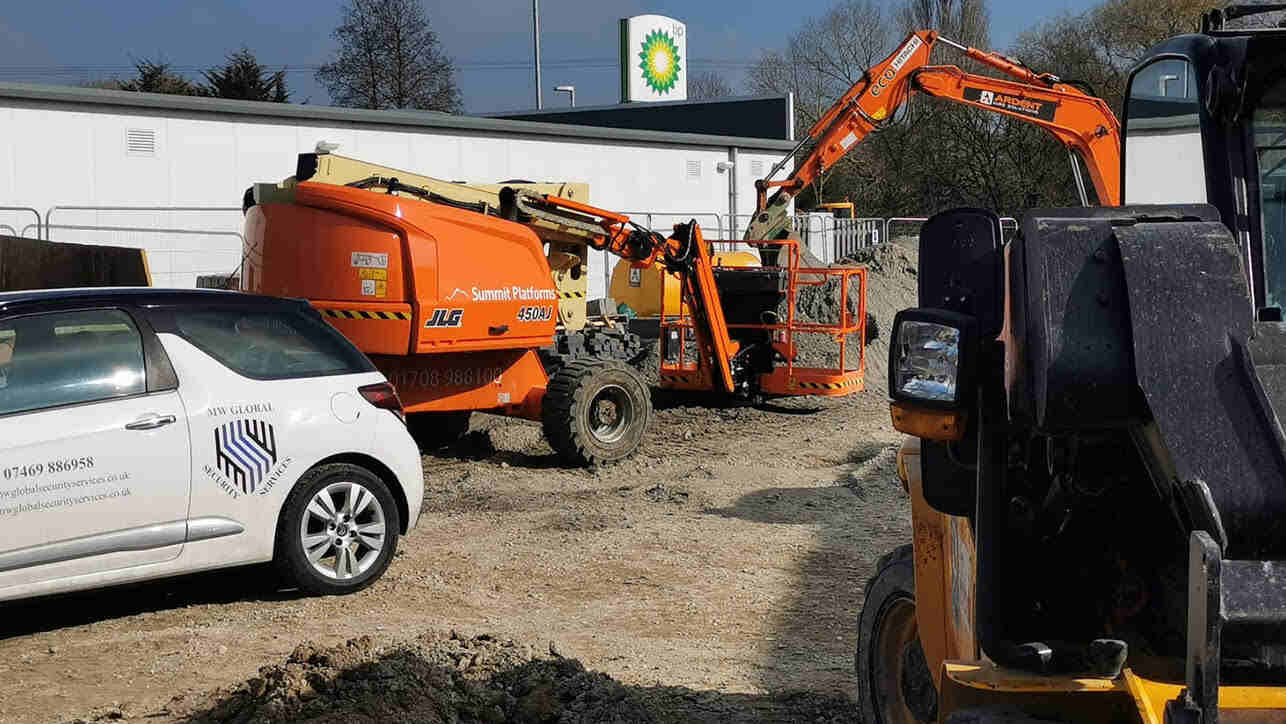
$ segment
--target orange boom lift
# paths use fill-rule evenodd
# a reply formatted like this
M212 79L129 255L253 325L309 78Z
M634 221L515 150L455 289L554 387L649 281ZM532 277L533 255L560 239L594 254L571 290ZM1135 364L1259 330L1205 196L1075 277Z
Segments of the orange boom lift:
M722 268L715 265L696 221L678 225L668 237L637 225L629 217L563 198L505 188L498 208L460 208L392 178L371 177L344 186L312 182L255 186L246 213L244 287L255 292L306 298L332 324L363 350L399 389L413 434L427 446L462 433L473 410L540 420L550 445L567 461L581 464L610 463L635 452L651 415L649 390L640 373L619 361L562 358L542 354L554 343L559 299L537 229L577 234L591 245L645 268L658 261L682 281L682 313L666 323L660 374L662 388L714 392L745 399L792 395L846 395L862 389L863 359L860 345L850 370L845 338L865 333L865 270L857 267L801 269L795 242L773 242L788 251L781 266ZM831 325L796 321L795 295L804 285L836 285L843 317ZM795 334L830 334L838 348L838 364L832 368L796 366Z
M1076 155L1083 159L1100 205L1120 205L1121 137L1119 121L1105 102L1049 73L1037 73L1014 59L958 44L928 29L911 32L892 55L871 68L812 126L797 147L756 184L758 195L755 217L745 233L745 239L776 239L788 233L790 201L862 140L887 123L915 91L1023 120L1045 129L1067 148L1082 204L1089 205L1088 194ZM932 49L938 42L960 50L967 58L1013 78L1009 80L970 73L954 65L928 65ZM786 179L771 180L799 150L810 143L815 146ZM778 189L769 197L768 190Z

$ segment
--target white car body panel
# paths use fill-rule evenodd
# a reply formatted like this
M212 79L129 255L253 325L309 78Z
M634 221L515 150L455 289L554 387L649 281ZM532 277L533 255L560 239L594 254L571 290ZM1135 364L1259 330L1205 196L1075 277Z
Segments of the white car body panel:
M30 597L272 560L278 516L298 478L320 462L341 455L392 473L394 497L404 497L408 514L401 527L408 531L418 519L424 486L419 452L402 422L390 411L374 407L359 395L358 387L386 381L380 372L262 381L241 376L176 334L158 334L179 381L178 390L0 417L0 523L7 531L0 541L0 600ZM24 476L19 471L6 480L2 469L92 457L92 468L65 474ZM151 413L175 416L176 421L151 430L126 430L124 425ZM55 506L56 501L127 488L130 494ZM78 490L67 488L67 482L107 474L121 477ZM126 543L142 549L93 552L119 543L112 531L128 531ZM18 504L53 507L9 512ZM59 488L22 493L20 489L37 485ZM40 555L66 558L40 564Z

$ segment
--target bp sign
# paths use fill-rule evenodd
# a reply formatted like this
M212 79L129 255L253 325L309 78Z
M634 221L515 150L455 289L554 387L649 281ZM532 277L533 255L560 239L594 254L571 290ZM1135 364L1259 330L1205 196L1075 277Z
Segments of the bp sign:
M668 17L656 15L642 15L620 20L621 44L622 102L686 100L687 63L686 29L683 23Z

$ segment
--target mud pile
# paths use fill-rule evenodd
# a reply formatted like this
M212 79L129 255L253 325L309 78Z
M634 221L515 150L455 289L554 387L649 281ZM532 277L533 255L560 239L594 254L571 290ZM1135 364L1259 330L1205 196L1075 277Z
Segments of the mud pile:
M627 689L604 674L589 672L576 660L559 656L555 644L537 656L529 647L484 635L469 637L428 633L410 641L380 649L366 636L332 647L299 646L284 663L261 667L259 675L231 690L214 693L215 702L206 709L188 713L189 722L365 722L654 721L645 707L631 700Z
M789 692L766 697L759 707L727 699L726 695L677 687L629 687L602 673L587 670L578 660L563 656L554 642L535 652L531 647L486 635L468 637L452 632L448 635L430 632L406 642L380 647L364 636L334 647L299 646L284 663L261 667L259 675L234 688L216 691L193 703L177 697L161 715L175 716L187 722L284 724L290 722L411 722L464 724L510 722L743 722L778 719L771 714L791 711L791 719L821 722L852 722L853 706L844 698Z

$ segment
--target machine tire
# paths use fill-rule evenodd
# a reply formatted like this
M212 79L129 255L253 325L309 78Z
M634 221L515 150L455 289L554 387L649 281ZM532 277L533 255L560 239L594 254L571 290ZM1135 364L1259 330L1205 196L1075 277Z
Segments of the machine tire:
M274 563L280 574L289 582L314 595L341 595L362 590L378 579L386 570L393 557L401 524L395 499L384 481L370 471L360 466L343 463L332 463L313 468L302 476L285 500L279 518L276 533ZM362 513L344 522L354 533L355 539L360 537L360 526L370 522L378 522L381 526L378 546L362 546L359 541L355 550L366 548L370 558L354 556L358 573L344 576L339 566L337 549L329 548L321 556L335 555L334 575L329 575L319 570L309 558L302 535L306 516L317 517L309 510L315 498L331 489L338 489L345 498L359 498L342 492L345 488L350 492L359 487L372 497L361 507ZM310 519L308 526L319 522L318 532L325 534L324 521ZM335 505L336 516L343 513L342 506Z
M621 362L592 360L573 360L558 370L550 379L542 405L542 426L547 441L562 460L569 464L587 466L613 462L629 457L636 451L650 422L652 410L648 387L639 373ZM610 420L605 420L601 403L612 403L615 413Z
M469 431L471 411L463 411L411 413L407 415L407 424L409 432L421 451L427 452L441 449L455 443Z
M946 724L1057 724L1058 720L1038 718L1011 710L985 709L969 709L954 712L947 716L945 720Z
M903 545L879 558L875 573L866 583L864 604L859 619L855 666L858 683L858 703L863 721L873 724L907 724L915 722L936 722L938 710L937 693L920 644L915 616L914 559L911 545Z

